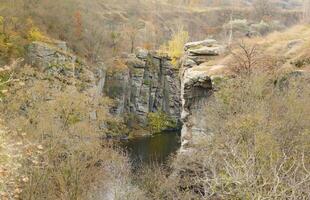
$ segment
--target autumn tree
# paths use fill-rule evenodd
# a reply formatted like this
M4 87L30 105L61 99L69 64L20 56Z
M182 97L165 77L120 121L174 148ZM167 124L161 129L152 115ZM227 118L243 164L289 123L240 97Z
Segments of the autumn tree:
M133 53L136 44L136 40L139 33L139 30L143 28L144 26L144 24L139 22L137 19L131 19L129 23L124 26L124 28L123 32L124 32L126 37L129 39L130 43L130 52Z
M176 67L177 67L179 60L183 54L184 50L184 46L189 39L189 33L186 31L185 31L183 27L178 27L177 31L173 33L171 40L170 40L165 44L160 47L160 53L162 53L164 55L168 55L172 60L172 64Z

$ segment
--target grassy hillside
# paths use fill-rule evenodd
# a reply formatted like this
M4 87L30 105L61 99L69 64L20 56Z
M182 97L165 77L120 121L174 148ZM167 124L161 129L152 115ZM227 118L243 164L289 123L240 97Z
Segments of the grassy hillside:
M68 42L70 47L77 53L91 62L95 62L126 52L132 51L135 47L140 46L149 49L157 49L164 43L170 39L171 35L180 30L188 31L192 41L213 37L220 39L226 38L223 28L223 24L229 22L231 13L233 13L233 19L247 19L251 22L260 22L261 19L268 20L277 20L286 27L295 23L299 20L300 13L297 6L290 10L277 6L275 10L266 16L261 14L258 16L251 3L241 3L233 5L229 2L216 3L216 1L153 1L149 0L145 1L133 0L128 1L122 0L97 0L89 1L77 0L35 1L31 0L23 1L19 0L13 1L4 0L0 8L0 14L3 18L2 29L12 29L11 35L22 31L21 38L26 38L29 31L29 24L39 28L41 32L53 38L63 40ZM19 38L15 38L13 44L18 43L20 49L26 42ZM18 52L22 52L21 48Z
M254 51L253 55L250 55L253 63L255 63L251 67L269 71L285 72L297 70L302 71L309 72L310 68L310 53L309 49L310 45L310 25L297 25L283 32L275 32L263 37L257 37L240 39L236 40L225 54L215 59L209 61L200 65L196 70L209 71L211 75L226 73L231 73L236 65L240 64L239 60L247 61L247 55L245 51L255 50Z

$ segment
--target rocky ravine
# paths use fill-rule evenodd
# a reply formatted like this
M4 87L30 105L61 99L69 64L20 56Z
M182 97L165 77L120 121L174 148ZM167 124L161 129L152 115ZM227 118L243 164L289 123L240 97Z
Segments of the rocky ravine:
M125 118L129 127L138 127L147 128L147 117L148 113L162 111L172 120L178 125L180 120L180 107L181 109L179 71L172 65L168 57L161 56L154 52L149 52L143 49L137 49L135 54L125 54L118 58L121 62L114 65L108 62L97 64L99 65L91 70L81 61L74 55L70 53L65 42L57 41L53 44L48 44L40 42L34 42L29 46L26 60L30 65L39 67L53 76L58 76L71 77L81 79L89 89L92 96L97 95L107 95L115 101L115 105L111 110L112 114ZM96 118L96 113L90 113L90 117L95 120Z
M207 62L221 55L225 51L225 47L219 44L215 40L209 39L207 40L188 43L185 46L185 53L182 59L182 65L180 70L176 69L171 63L169 58L158 54L141 49L137 49L135 54L126 54L121 57L125 66L120 70L104 70L98 69L97 74L87 70L82 73L86 83L89 83L89 90L97 90L90 93L101 95L104 93L114 99L116 103L112 111L115 114L124 117L126 116L130 127L131 126L147 127L147 116L149 112L156 112L162 110L172 119L177 122L181 119L183 124L182 129L182 149L185 149L195 143L195 140L199 140L199 136L205 136L205 131L202 127L198 117L205 99L211 95L215 86L215 80L222 77L222 73L225 66L218 65L208 66ZM34 65L41 66L54 74L62 74L66 76L81 76L79 67L76 67L77 58L68 52L66 45L62 42L58 42L54 47L43 43L35 42L29 47L28 62ZM94 113L90 113L91 118L96 118Z
M45 102L50 102L54 101L55 95L60 95L75 90L86 95L81 96L88 101L88 109L82 110L86 112L87 119L82 119L87 122L87 127L95 126L99 131L103 133L106 127L100 123L100 116L98 110L103 107L95 105L97 96L103 96L103 91L105 86L106 74L103 69L102 63L99 63L97 67L92 67L87 65L74 55L70 51L66 46L66 43L56 40L54 44L50 44L39 42L33 42L28 48L26 59L27 63L32 66L23 66L29 67L40 73L23 77L25 81L23 90L26 90L27 85L29 88L30 82L39 83L34 80L41 79L48 80L48 87L49 91L44 91L44 95L40 97ZM99 182L92 185L87 199L126 199L131 192L135 194L138 198L142 199L143 193L138 187L132 184L128 178L130 173L131 166L129 161L116 157L119 155L112 152L110 156L100 164L104 173ZM23 148L22 142L18 147L15 139L10 146L8 144L6 149L2 150L0 144L0 157L3 153L17 155L17 151ZM14 163L19 164L18 162L12 159L7 167L0 162L0 175L8 168L11 168L10 173L15 173ZM20 189L7 184L10 180L2 181L0 176L0 187L4 183L4 187L9 187L16 191L13 195L20 193ZM0 117L0 139L6 134L7 129L1 126L2 122ZM83 142L91 140L93 135L91 134L84 137L77 136L76 138L85 139ZM43 146L39 145L33 144L35 150L43 150ZM11 174L15 176L19 175L23 182L30 181L27 176L25 180L22 175ZM36 153L33 159L40 158ZM41 161L34 160L41 166ZM85 129L88 131L94 131L94 129ZM3 197L0 189L0 199ZM45 153L49 150L39 151ZM15 134L27 134L25 132ZM29 157L25 157L28 162ZM48 106L52 104L44 104ZM49 115L53 113L46 113ZM110 114L108 118L112 117ZM64 106L60 104L58 106ZM53 95L48 94L53 93Z

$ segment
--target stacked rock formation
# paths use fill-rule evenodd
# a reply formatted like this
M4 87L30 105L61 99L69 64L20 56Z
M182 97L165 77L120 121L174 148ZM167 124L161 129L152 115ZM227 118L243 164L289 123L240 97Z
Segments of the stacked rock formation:
M224 53L225 49L223 45L218 44L216 40L210 39L200 41L187 43L185 46L185 54L182 60L182 65L181 72L182 70L181 81L181 92L182 108L181 119L183 123L182 132L182 148L183 150L191 146L191 144L195 144L199 137L206 134L206 130L204 130L200 124L198 116L201 114L204 101L212 94L214 87L214 79L218 77L214 71L218 71L220 69L225 67L220 65L213 66L209 66L205 63Z

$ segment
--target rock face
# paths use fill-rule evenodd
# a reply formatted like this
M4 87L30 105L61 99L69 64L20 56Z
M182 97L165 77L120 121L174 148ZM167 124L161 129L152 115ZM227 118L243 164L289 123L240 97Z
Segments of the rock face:
M125 66L120 70L116 70L107 74L105 88L105 93L117 101L117 105L115 107L113 112L119 115L127 115L128 121L130 126L139 125L137 126L147 127L147 116L149 112L164 111L170 118L176 122L180 121L180 109L181 105L180 94L180 87L179 72L170 62L169 58L157 55L156 53L151 53L142 49L137 49L136 54L124 55L122 59Z
M61 79L69 84L74 84L76 79L83 82L84 88L95 88L97 85L97 77L96 72L91 71L89 66L88 66L82 61L77 59L77 57L70 52L65 42L61 41L55 41L49 44L41 42L33 42L28 46L25 61L30 65L36 67L49 74Z
M106 95L114 99L116 104L111 110L112 113L121 117L125 118L129 126L134 126L147 127L147 116L149 112L164 111L169 118L176 122L180 122L180 107L181 109L179 72L171 63L169 58L159 55L155 52L151 53L141 48L137 49L135 54L125 54L118 58L120 61L110 70L107 63L98 63L101 67L95 69L95 72L90 71L82 62L78 62L77 58L69 52L65 42L57 42L50 44L39 42L34 42L29 45L26 60L31 66L35 66L52 75L60 78L67 82L72 78L72 85L75 78L82 80L84 85L88 85L91 90L97 90L90 92L97 96ZM90 113L90 118L96 120L96 113Z
M216 40L211 39L195 42L186 43L184 49L186 53L186 57L184 61L182 62L187 62L183 65L190 67L197 65L199 65L210 60L211 58L212 57L221 55L225 51L225 47L221 45L218 44Z
M207 40L192 42L188 42L190 43L185 44L185 49L184 47L185 51L186 51L193 48L202 47L212 47L212 46L217 44L217 41L213 39L205 39Z
M219 56L224 52L225 48L224 46L220 45L214 40L206 40L202 41L189 43L185 45L185 54L182 60L181 77L181 90L182 110L181 119L183 123L182 132L182 151L188 148L197 141L200 137L205 135L206 131L200 125L199 117L203 111L203 105L206 100L213 92L215 86L214 81L218 76L214 72L218 70L223 68L223 66L208 66L204 63L211 60L215 56Z
M67 47L65 42L55 42L55 44L49 44L41 42L33 42L28 46L27 57L27 62L33 66L36 66L44 68L44 69L56 67L60 67L69 68L73 67L76 61L76 56L73 55L68 52Z
M205 47L203 47L195 49L189 49L188 51L193 57L198 56L217 56L221 53L222 49L220 46L209 47L207 46Z

